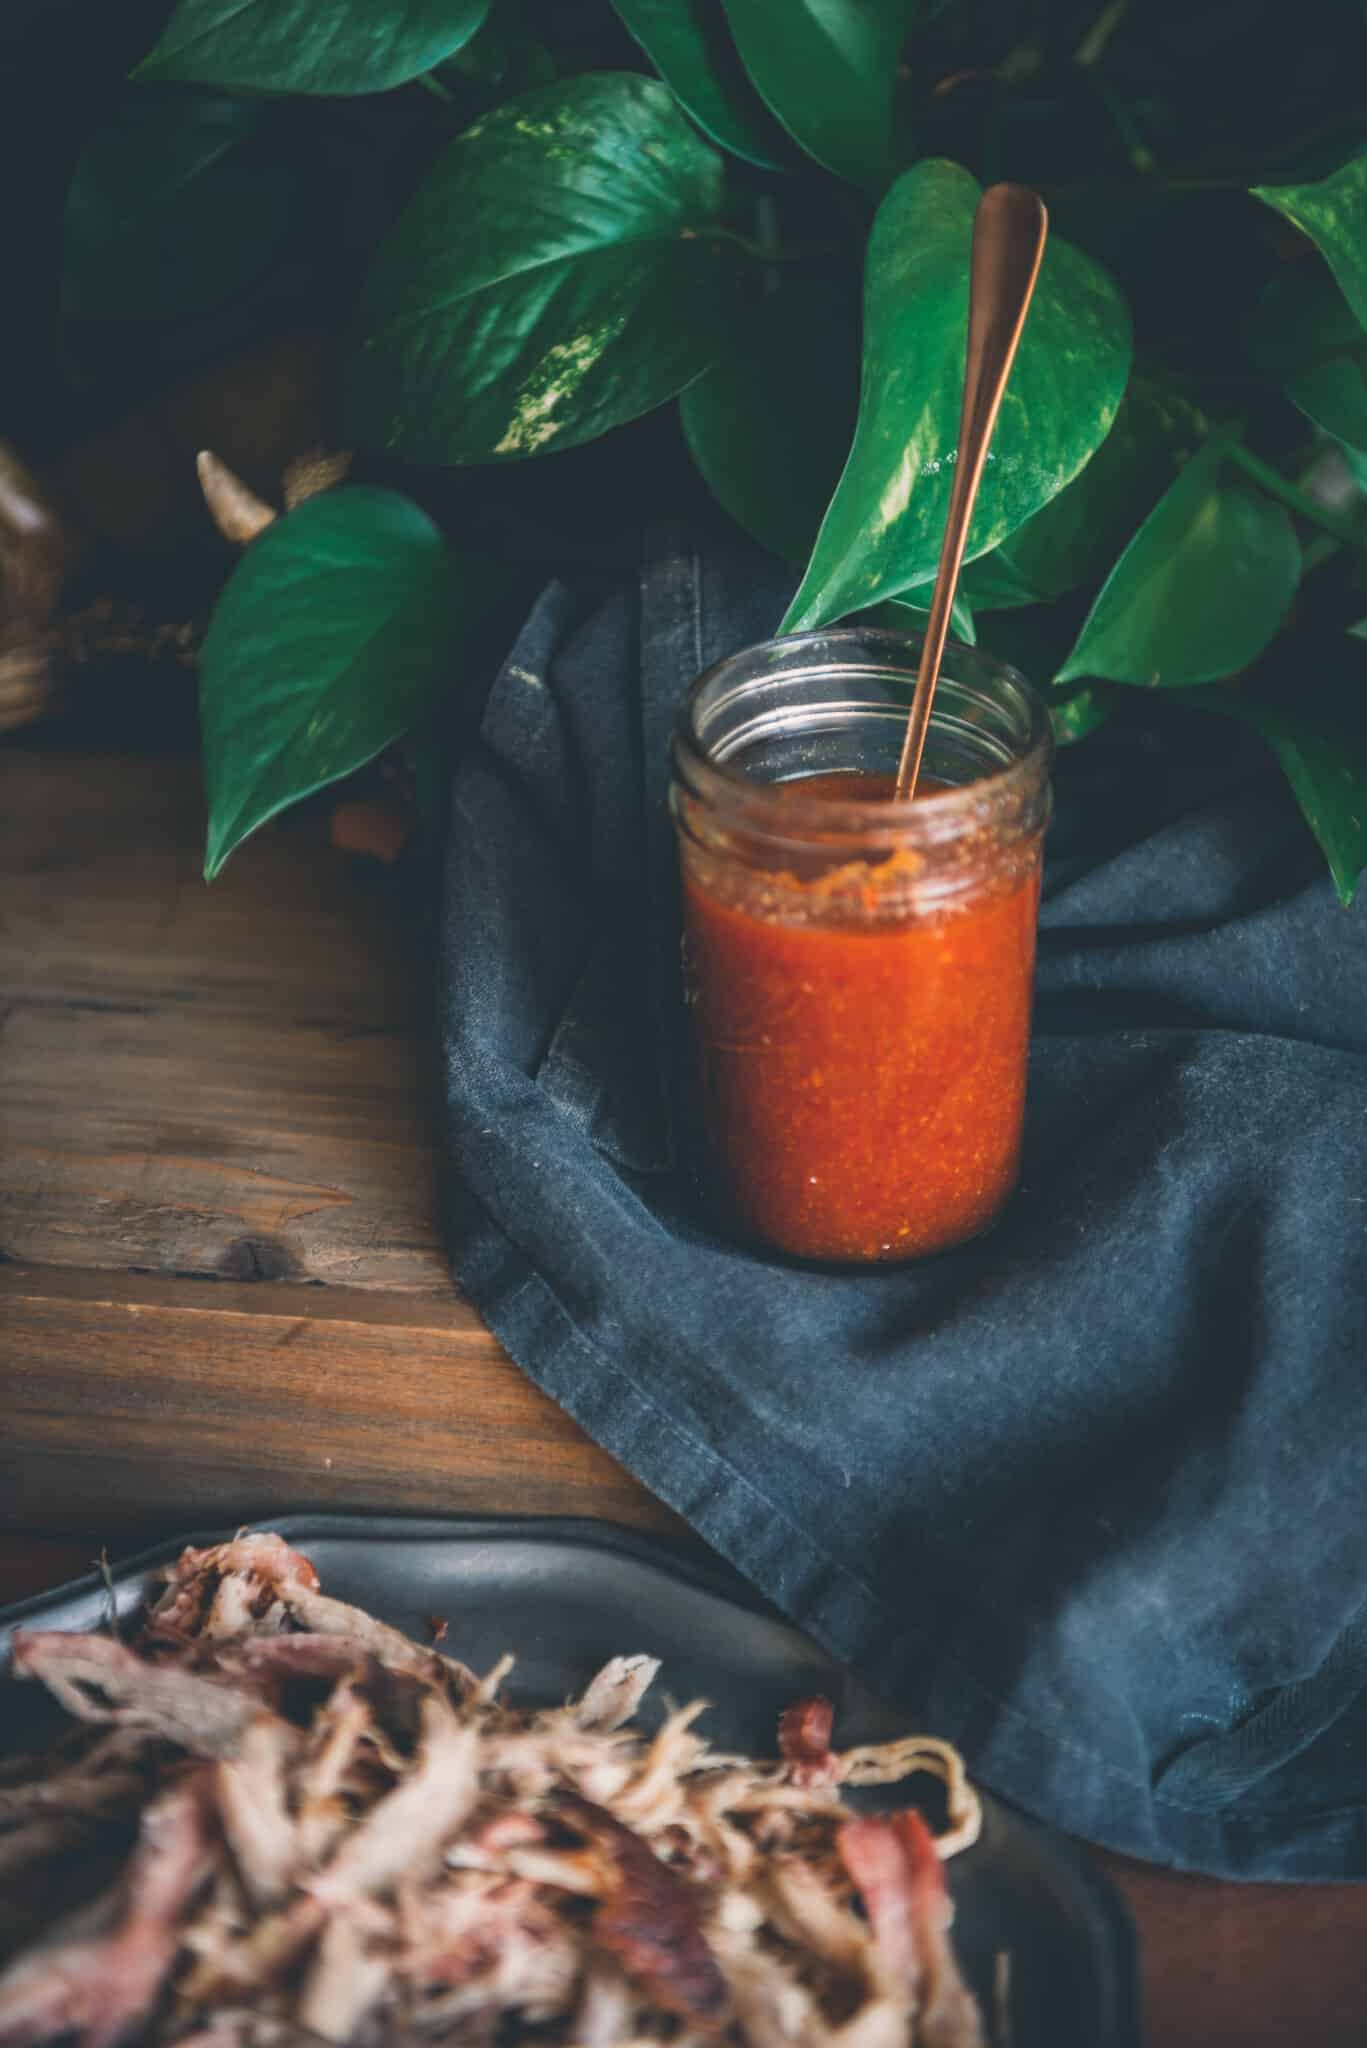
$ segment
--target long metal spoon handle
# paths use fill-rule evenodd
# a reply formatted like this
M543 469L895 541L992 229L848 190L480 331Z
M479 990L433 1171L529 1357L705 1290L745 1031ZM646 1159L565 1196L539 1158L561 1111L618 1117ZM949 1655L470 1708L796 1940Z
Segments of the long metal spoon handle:
M1015 184L995 184L982 194L974 219L966 361L957 455L947 521L926 630L922 657L898 770L895 795L904 799L914 795L972 514L995 425L1041 265L1048 228L1046 209L1036 193Z

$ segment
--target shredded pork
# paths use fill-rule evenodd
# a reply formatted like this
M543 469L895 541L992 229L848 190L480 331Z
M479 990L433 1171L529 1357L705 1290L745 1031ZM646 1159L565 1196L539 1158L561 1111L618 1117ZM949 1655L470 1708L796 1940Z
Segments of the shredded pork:
M84 1726L51 1756L0 1782L0 1900L14 1883L47 1897L85 1897L89 1843L116 1859L112 1882L34 1940L30 1928L0 1975L0 2048L73 2040L86 2048L301 2048L309 2042L498 2048L515 2041L603 2048L982 2048L986 2035L950 1948L943 1860L976 1836L980 1810L954 1751L926 1738L838 1751L828 1701L799 1700L782 1717L771 1762L714 1753L697 1727L701 1704L671 1712L649 1736L629 1725L659 1668L648 1656L613 1658L574 1703L534 1712L508 1706L499 1694L508 1659L486 1677L320 1591L314 1567L277 1536L243 1534L227 1544L183 1553L133 1646L92 1635L16 1632L14 1670L41 1681ZM855 1814L841 1788L893 1783L920 1771L942 1780L948 1825L935 1837L918 1811Z

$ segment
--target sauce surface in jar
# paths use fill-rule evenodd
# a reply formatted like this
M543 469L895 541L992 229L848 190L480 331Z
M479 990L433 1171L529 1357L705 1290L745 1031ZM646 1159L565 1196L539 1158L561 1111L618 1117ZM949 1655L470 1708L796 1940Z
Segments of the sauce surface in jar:
M1014 1186L1019 1161L1039 893L1038 840L1005 860L980 848L961 887L920 893L912 857L898 854L837 866L802 860L796 873L685 849L683 872L688 994L693 1013L706 1137L740 1228L797 1257L830 1261L898 1261L936 1251L970 1238L989 1223ZM883 803L892 796L892 777L842 773L776 784L775 797Z

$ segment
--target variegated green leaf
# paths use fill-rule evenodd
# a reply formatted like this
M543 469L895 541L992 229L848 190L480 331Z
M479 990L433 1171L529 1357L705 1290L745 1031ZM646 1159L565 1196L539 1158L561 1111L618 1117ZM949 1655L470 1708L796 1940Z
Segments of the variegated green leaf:
M812 628L928 581L936 571L956 458L966 339L969 262L978 187L966 170L934 159L915 166L898 180L878 211L867 256L862 392L855 441L799 592L783 624L785 632ZM1130 369L1128 310L1112 282L1091 260L1057 236L1051 238L1000 418L968 539L969 560L995 546L1064 487L1104 439L1115 416Z

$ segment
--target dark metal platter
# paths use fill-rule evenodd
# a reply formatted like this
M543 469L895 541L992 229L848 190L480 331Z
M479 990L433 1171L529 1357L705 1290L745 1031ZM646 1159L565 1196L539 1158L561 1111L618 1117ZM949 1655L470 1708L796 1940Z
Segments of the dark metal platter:
M714 1709L703 1724L720 1746L771 1755L779 1711L804 1693L823 1692L836 1702L836 1740L842 1745L906 1734L905 1718L869 1694L852 1675L727 1574L711 1571L662 1543L606 1524L547 1520L404 1519L362 1515L275 1517L269 1524L314 1560L327 1592L365 1607L423 1641L432 1616L448 1619L448 1650L483 1669L509 1648L518 1654L509 1696L528 1702L558 1701L579 1688L610 1655L646 1651L662 1659L657 1704L705 1696ZM1115 1890L1050 1831L985 1797L983 1837L949 1865L956 1906L955 1942L967 1974L989 2012L996 1955L1010 1953L1011 2048L1140 2048L1137 1955L1132 1924ZM0 1755L26 1748L54 1725L45 1698L8 1675L9 1633L17 1625L90 1630L107 1622L110 1596L98 1574L0 1612ZM137 1613L149 1571L179 1554L177 1541L116 1566L112 1580L121 1617Z

